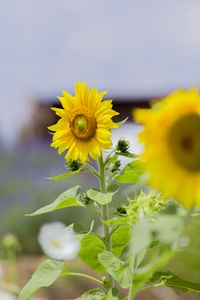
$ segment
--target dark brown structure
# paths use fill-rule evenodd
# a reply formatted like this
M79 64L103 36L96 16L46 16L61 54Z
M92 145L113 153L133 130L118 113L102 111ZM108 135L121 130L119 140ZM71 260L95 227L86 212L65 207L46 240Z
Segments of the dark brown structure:
M47 127L53 124L58 120L55 114L51 109L51 107L61 107L59 101L52 99L42 99L34 101L32 109L32 114L29 123L22 129L21 136L21 141L25 143L29 142L38 141L50 140L50 136L48 132ZM113 97L113 109L119 112L121 114L114 119L117 121L121 121L128 117L128 121L133 121L132 114L132 109L139 107L148 108L151 98L129 97L125 99L121 97Z

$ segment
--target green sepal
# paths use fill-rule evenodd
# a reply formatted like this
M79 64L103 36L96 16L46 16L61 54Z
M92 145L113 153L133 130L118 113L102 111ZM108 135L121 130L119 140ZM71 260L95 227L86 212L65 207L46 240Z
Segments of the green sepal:
M125 124L128 119L128 117L126 118L120 122L117 122L117 126L120 127Z
M65 265L63 261L59 261L47 259L38 267L32 277L28 282L23 288L20 293L18 297L18 300L26 300L30 299L30 296L41 287L47 287L51 285L53 283L61 276L65 268Z
M79 194L80 186L76 186L72 188L71 188L64 192L59 196L58 196L54 202L41 208L34 212L30 214L27 214L27 216L33 216L51 212L57 210L68 207L79 206L83 206L83 205L79 200Z
M106 247L103 241L96 235L92 233L88 233L88 234L83 235L80 241L80 247L79 256L83 262L87 264L90 268L97 272L97 273L102 274L105 270L101 263L100 263L98 259L98 255L104 250L106 249Z

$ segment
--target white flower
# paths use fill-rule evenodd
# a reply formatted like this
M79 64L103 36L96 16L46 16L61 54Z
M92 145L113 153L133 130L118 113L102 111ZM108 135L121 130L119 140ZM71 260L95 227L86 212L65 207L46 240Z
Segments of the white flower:
M0 299L3 300L16 300L16 297L9 293L3 290L0 290Z
M43 225L40 230L38 238L38 240L40 244L42 249L46 255L53 259L66 260L70 260L76 257L77 254L79 250L79 243L75 236L74 232L70 227L66 227L63 223L59 222L54 222L52 223L48 223Z

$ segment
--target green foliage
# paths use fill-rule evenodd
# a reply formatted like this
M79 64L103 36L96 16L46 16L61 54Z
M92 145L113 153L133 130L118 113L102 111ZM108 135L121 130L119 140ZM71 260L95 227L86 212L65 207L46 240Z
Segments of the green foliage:
M77 206L83 206L83 205L79 200L79 193L80 187L78 186L74 186L76 187L71 188L64 192L59 196L57 198L54 202L41 208L33 213L27 215L29 216L33 216L51 212L57 210L68 207Z
M151 226L155 239L160 241L161 242L167 244L172 244L177 241L183 232L184 228L184 219L177 215L158 215L156 218L156 223Z
M106 250L99 254L98 258L101 263L105 268L108 273L119 283L121 287L126 288L128 288L130 285L131 279L132 277L130 269L130 266L128 262L125 262L116 257L110 252Z
M116 256L120 256L124 248L129 244L131 236L131 230L130 226L126 225L125 226L121 226L116 229L113 233L111 238L112 246L112 250L114 255Z
M102 274L105 270L101 263L98 260L98 256L102 251L106 249L106 247L103 241L96 235L92 233L91 233L84 235L81 239L81 245L79 253L79 256L82 260L84 262L94 270L98 273Z
M103 193L98 191L94 189L89 189L87 192L87 196L91 199L102 205L105 205L111 202L114 195L118 190L118 186L117 185L113 185L110 189L112 191L105 193Z
M165 272L156 272L152 277L150 281L151 282L157 282L161 284L172 288L176 288L183 291L189 291L193 292L200 293L200 284L195 283L184 280L179 277L173 273L169 271Z
M132 249L133 255L137 255L140 251L147 248L151 246L153 241L157 240L161 243L165 245L172 245L181 235L183 233L184 225L183 219L175 215L162 215L158 214L154 219L145 218L135 225L133 231Z
M121 207L121 212L123 208L123 211L127 213L121 214L119 213L118 216L113 218L108 221L108 224L112 225L127 224L132 225L130 224L135 224L140 221L140 220L146 216L153 216L166 206L166 201L164 201L162 196L151 191L148 195L142 192L140 194L136 195L134 199L128 199L129 205L125 205ZM118 211L119 212L119 208Z
M116 151L115 153L117 154L115 155L122 156L129 158L137 158L138 156L138 155L128 152L126 153L125 151L124 153Z
M68 172L64 174L57 175L52 177L48 177L49 180L58 180L67 179L83 171L83 168L80 168L80 169L70 172Z
M118 144L107 156L105 161L101 155L99 159L99 170L87 163L85 172L89 173L99 179L100 189L91 188L84 193L80 193L80 187L76 186L65 191L52 203L41 208L29 216L39 215L68 207L85 207L97 216L103 228L103 233L98 235L92 232L96 225L94 219L90 226L72 222L71 227L77 235L80 244L79 257L94 271L104 276L100 280L94 277L80 273L70 272L64 267L64 262L47 260L37 269L32 278L22 290L18 300L27 300L38 288L51 285L59 276L78 276L92 280L104 288L91 290L76 299L89 300L117 300L121 299L119 292L111 284L113 280L123 288L129 289L130 293L128 299L133 299L136 294L149 287L166 285L187 291L200 292L199 285L182 279L170 272L160 272L176 253L179 244L179 240L183 233L188 219L183 212L175 211L173 215L165 209L166 203L161 195L154 192L147 193L141 192L128 200L126 204L122 201L110 220L109 218L110 208L114 195L119 191L119 185L115 181L126 184L141 184L144 174L138 156L128 152L130 143L121 139ZM68 179L84 170L77 160L68 164L72 171L49 179L53 180ZM130 158L138 158L128 163L120 174L120 155Z
M105 292L99 289L95 289L91 290L85 293L79 297L74 300L107 300L107 297Z
M119 298L119 294L117 289L110 289L107 294L103 291L99 289L94 289L85 293L81 296L75 299L76 300L118 300Z
M141 163L139 160L133 160L132 162L128 163L120 174L116 177L116 181L117 181L124 184L130 184L137 183L140 179L143 172L142 170Z
M47 287L49 286L57 280L61 275L64 270L65 267L64 262L60 261L56 261L48 259L43 262L38 268L35 272L32 277L29 281L24 287L21 291L19 295L18 300L28 300L33 293L37 290L42 287Z
M152 275L153 274L158 270L167 264L172 257L173 257L174 253L170 248L171 247L165 247L162 251L162 252L158 254L156 258L152 259L149 263L136 269L133 278L133 288L134 294L140 290L140 288L142 288L146 282L148 282Z
M132 255L136 257L141 251L147 248L148 248L152 241L152 237L153 239L151 228L148 226L150 225L150 221L148 219L144 219L139 223L134 226L133 237L131 249Z

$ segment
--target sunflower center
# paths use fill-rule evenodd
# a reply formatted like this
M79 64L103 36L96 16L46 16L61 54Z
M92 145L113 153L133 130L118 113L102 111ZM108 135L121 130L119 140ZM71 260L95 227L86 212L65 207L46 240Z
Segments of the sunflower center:
M96 132L97 127L97 123L95 118L86 116L87 115L79 114L81 115L76 115L70 124L70 128L73 135L78 139L82 141L87 141L94 137Z
M169 134L169 139L168 139L171 152L176 161L181 165L188 170L192 172L196 172L200 171L200 116L194 113L183 117L178 120L172 127Z
M88 127L88 122L87 118L83 115L82 115L75 117L74 122L74 124L75 130L79 132L79 133L83 133L87 131Z

